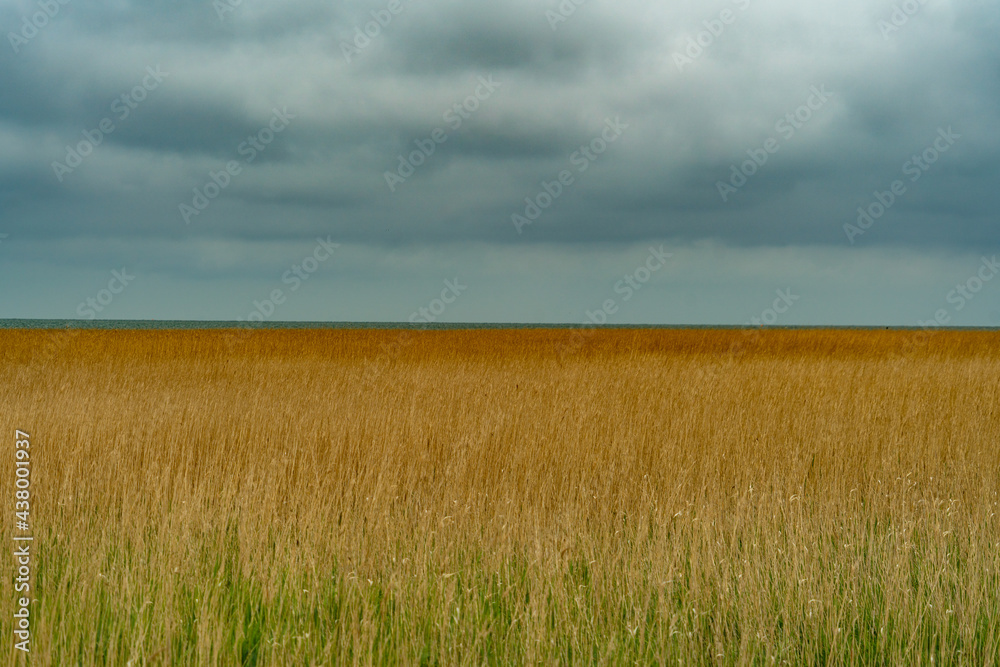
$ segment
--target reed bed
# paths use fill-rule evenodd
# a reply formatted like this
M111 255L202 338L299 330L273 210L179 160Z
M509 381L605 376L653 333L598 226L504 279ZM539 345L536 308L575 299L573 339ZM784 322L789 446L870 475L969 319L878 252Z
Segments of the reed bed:
M10 433L0 491L13 512L14 429L31 433L33 558L32 664L317 664L754 664L997 664L1000 660L1000 339L997 333L828 330L537 330L411 331L384 330L0 331L0 425ZM11 648L14 592L5 586L0 621L8 665L24 658ZM10 548L4 548L0 566L8 582L16 568ZM4 520L1 538L10 545L13 520Z

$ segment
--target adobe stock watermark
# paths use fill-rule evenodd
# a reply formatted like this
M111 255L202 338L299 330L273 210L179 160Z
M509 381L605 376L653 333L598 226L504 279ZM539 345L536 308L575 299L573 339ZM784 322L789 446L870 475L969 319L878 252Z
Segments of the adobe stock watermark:
M134 280L135 276L128 273L124 266L120 271L116 270L111 271L111 279L107 282L107 287L98 291L95 297L88 297L77 306L76 312L82 318L93 320L111 304Z
M34 539L32 532L31 505L34 494L31 488L31 435L16 428L15 433L15 500L14 507L15 521L14 526L19 534L13 535L13 552L17 575L14 579L14 592L22 594L17 600L16 610L13 614L13 632L15 639L14 648L26 654L30 653L31 633L31 601L37 593L32 592L33 579L32 574L32 554L31 545Z
M886 190L873 192L874 201L858 207L856 224L845 223L843 228L849 242L853 245L857 237L861 236L869 229L908 191L907 186L903 179L895 179ZM901 167L902 175L907 177L912 184L918 181L944 153L948 152L961 136L953 131L950 125L947 129L938 128L938 135L929 146L919 154L914 154Z
M742 338L732 342L729 351L730 355L737 355L742 353L748 345L757 343L761 335L761 327L775 325L782 315L786 314L802 297L792 293L792 289L788 287L783 290L779 289L775 292L777 296L769 307L762 310L759 315L752 317L744 323L741 332Z
M224 22L227 14L235 13L236 10L243 5L243 0L213 0L213 6L221 23Z
M552 31L555 32L561 24L569 20L582 5L586 4L587 0L561 0L558 5L556 10L546 10L545 15Z
M468 285L462 285L458 277L453 280L445 280L444 285L439 298L435 298L425 307L421 307L411 314L408 321L412 324L436 322L457 299L468 289Z
M778 153L781 147L781 140L773 136L765 140L760 148L749 149L745 152L750 157L739 165L731 165L729 182L717 181L716 185L723 202L727 202L730 196L737 193L767 162L771 155ZM833 94L824 85L810 87L810 94L804 103L777 121L775 125L775 132L782 137L784 141L788 141L814 117L814 113L822 109Z
M776 290L777 297L769 308L764 309L758 317L751 317L749 321L745 323L745 326L770 326L776 324L780 315L785 314L801 297L792 293L791 288L785 288L785 290L780 289Z
M290 120L298 117L288 111L287 107L283 107L280 111L276 108L272 109L272 116L267 125L254 134L247 137L237 148L237 153L244 157L243 161L231 160L219 172L209 171L208 180L201 186L196 186L193 190L193 196L190 205L183 202L179 204L180 215L186 224L190 224L192 217L200 215L232 183L233 179L243 172L244 167L252 163L260 153L264 152L277 136L289 126Z
M928 0L904 0L902 3L893 5L893 10L888 19L881 19L876 23L885 41L889 40L891 35L901 29L927 4Z
M64 162L53 161L51 166L58 181L63 182L65 176L71 173L83 163L105 139L116 130L115 119L109 116L102 119L93 130L82 130L83 139L74 146L67 145ZM110 105L110 110L119 123L125 121L138 106L147 99L148 95L157 89L170 74L161 70L159 65L147 67L141 83L115 98Z
M373 40L377 39L392 22L406 7L403 0L389 0L385 8L369 12L374 19L361 26L355 26L352 42L342 41L340 47L347 63L349 64L366 49L370 46Z
M453 280L445 280L440 297L432 300L425 306L417 309L409 316L408 321L417 326L412 328L400 328L394 338L388 342L380 342L382 354L365 364L361 381L364 386L374 385L380 371L386 370L405 348L412 344L415 335L414 330L426 330L428 324L435 322L468 290L468 286L461 283L459 277Z
M1000 272L1000 263L998 263L997 256L993 254L992 258L982 257L980 265L975 273L966 280L956 285L945 297L945 301L952 306L952 310L956 313L962 311ZM917 322L918 326L929 328L947 325L951 320L951 315L946 308L940 308L935 313L933 319Z
M406 155L398 154L398 165L395 171L385 171L384 176L389 190L394 193L397 187L407 181L436 151L438 146L445 143L449 137L449 131L455 132L480 109L482 104L490 98L502 84L494 80L492 74L486 77L478 76L478 85L472 93L459 103L455 103L441 115L449 130L439 127L434 129L426 138L413 140L417 149Z
M610 297L604 300L597 309L585 311L585 318L579 329L574 329L568 342L559 344L558 351L563 357L580 349L589 337L593 335L596 327L607 324L619 311L622 303L629 302L651 279L653 274L662 269L674 255L665 251L663 245L658 248L651 246L647 249L649 253L645 260L615 283L613 290L616 295L620 295L620 304L617 297Z
M1000 263L995 255L989 258L983 255L978 269L968 278L957 284L945 295L945 301L951 308L943 307L936 310L931 319L917 321L917 324L922 330L916 334L905 344L900 352L906 355L927 344L930 331L949 324L954 314L960 312L995 278L1000 274Z
M329 236L325 239L318 237L312 252L301 260L295 263L281 275L281 283L288 286L289 292L296 292L318 270L321 265L332 257L340 244L332 242ZM262 300L256 300L252 301L253 309L246 317L238 317L239 322L261 323L270 319L274 314L279 306L287 302L287 295L283 289L275 288Z
M674 52L673 60L679 71L683 71L684 67L691 64L705 53L725 31L727 27L734 24L739 15L729 8L720 11L717 18L706 20L701 23L705 29L690 37L682 52ZM751 0L732 0L740 11L745 11L751 6Z
M39 11L23 16L20 30L16 33L12 31L8 33L8 38L15 55L45 28L60 12L63 6L67 5L72 0L39 0L37 4Z
M571 169L564 169L558 173L552 181L542 181L540 190L533 196L526 197L523 213L515 213L511 215L511 220L518 234L523 234L523 227L531 225L540 218L543 212L552 206L555 201L571 186L576 182L576 177ZM622 121L616 116L614 120L606 119L601 134L572 153L569 158L569 162L579 175L585 173L595 161L608 150L611 144L615 143L630 126Z

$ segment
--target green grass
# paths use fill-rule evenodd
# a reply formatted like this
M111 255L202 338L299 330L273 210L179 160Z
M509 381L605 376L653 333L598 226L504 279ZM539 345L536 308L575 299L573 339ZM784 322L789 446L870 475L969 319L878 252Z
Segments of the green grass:
M586 547L539 561L528 549L498 559L474 548L450 549L447 564L428 559L422 572L405 565L360 574L336 568L310 573L255 569L241 553L235 524L199 536L191 566L163 581L155 553L129 540L106 544L99 558L101 577L82 581L78 545L54 541L38 555L38 588L57 582L73 595L46 595L34 622L57 664L334 664L568 664L873 664L997 664L1000 660L1000 610L994 605L1000 556L982 561L974 532L931 541L917 528L904 540L889 522L844 527L799 551L790 541L757 542L761 531L710 531L720 562L705 562L698 546L707 537L695 517L683 523L627 528L620 536L622 548L616 562L595 562ZM680 544L669 580L660 564L648 557L665 538ZM769 534L795 534L794 526L778 522ZM931 513L918 523L926 527L941 518Z

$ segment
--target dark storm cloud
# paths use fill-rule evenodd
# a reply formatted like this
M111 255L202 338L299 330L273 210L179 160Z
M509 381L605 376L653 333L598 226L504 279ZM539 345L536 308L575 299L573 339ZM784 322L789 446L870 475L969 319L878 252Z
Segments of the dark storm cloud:
M225 0L218 3L202 0L151 0L94 4L78 7L73 0L66 12L66 21L76 33L98 36L115 41L122 39L137 42L154 42L197 45L212 44L221 45L245 42L283 41L293 36L310 34L347 13L342 4L295 1L268 4L245 2L231 4Z
M667 237L744 245L847 244L843 226L902 174L903 164L932 144L939 129L951 127L962 138L913 183L862 241L873 244L980 246L997 242L1000 88L997 5L985 3L927 3L897 31L883 36L878 23L893 14L891 2L809 5L772 1L664 4L650 1L584 3L562 22L550 22L558 2L401 2L399 11L348 60L342 51L389 3L244 2L219 16L212 2L71 3L16 54L8 47L0 61L0 148L0 219L5 232L41 236L295 238L322 233L361 243L484 241L507 243L627 243ZM51 168L110 112L111 102L140 84L149 65L171 73L62 183ZM243 170L189 225L177 210L233 159ZM574 182L520 235L510 220L564 170L573 170ZM724 202L718 186L771 136L781 138L780 149ZM239 150L243 142L265 130L274 110L287 108L296 118L247 164ZM438 128L448 137L392 192L385 178ZM827 86L833 96L790 136L782 138L775 125L804 105L813 86ZM572 160L617 116L629 129L580 173ZM726 8L736 16L699 56L679 68L675 57ZM474 96L480 77L494 77L502 85L453 127L446 114ZM4 27L15 32L35 5L22 1L0 9Z
M624 71L646 45L654 43L657 35L635 20L639 15L628 16L628 3L625 15L594 4L592 15L574 15L575 29L566 28L553 30L545 14L553 4L516 0L500 3L474 4L450 0L420 7L414 3L402 25L386 43L383 65L391 70L426 75L437 75L468 71L522 70L529 76L566 78L589 68Z

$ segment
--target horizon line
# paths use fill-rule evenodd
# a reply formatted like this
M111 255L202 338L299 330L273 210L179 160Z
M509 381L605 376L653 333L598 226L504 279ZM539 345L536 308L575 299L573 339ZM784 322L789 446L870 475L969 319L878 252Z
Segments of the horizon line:
M400 321L329 321L301 320L250 322L235 320L167 319L95 319L91 320L40 318L0 318L0 329L35 329L44 330L68 328L83 329L123 329L140 328L120 325L142 324L151 329L169 329L173 325L184 324L183 329L205 328L210 329L244 328L251 329L395 329L418 330L503 329L654 329L785 330L870 330L917 331L1000 331L1000 326L950 326L888 325L811 324L771 325L727 324L667 324L633 323L600 324L555 322L453 322L415 323Z

